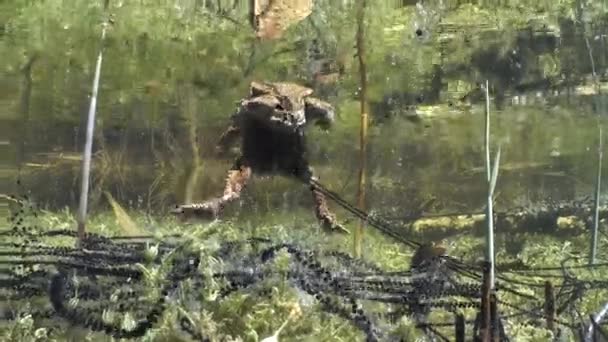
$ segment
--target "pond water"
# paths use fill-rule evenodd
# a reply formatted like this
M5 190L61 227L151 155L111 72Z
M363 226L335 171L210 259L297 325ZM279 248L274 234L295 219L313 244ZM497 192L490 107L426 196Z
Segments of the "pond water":
M581 10L574 4L544 2L521 7L515 5L491 6L464 1L441 1L415 5L406 2L390 2L367 6L365 35L370 123L367 157L367 208L404 213L431 198L437 198L429 212L477 210L483 206L486 189L484 165L484 97L480 85L490 80L492 155L501 144L500 173L497 186L497 205L505 207L547 198L565 200L592 194L597 164L598 122L606 107L593 82L602 82L606 72L605 7L590 4ZM110 208L103 193L107 191L125 207L164 215L174 204L203 200L222 191L227 171L236 155L215 156L214 147L235 109L235 102L247 95L251 80L291 81L311 86L319 97L335 105L338 114L334 127L327 133L312 126L307 129L309 160L324 184L355 204L359 163L359 68L354 47L357 22L347 14L354 9L350 2L318 1L308 18L289 27L280 39L255 40L246 18L247 6L221 2L204 4L185 1L174 7L159 5L152 9L121 2L114 4L114 24L109 30L103 55L94 142L90 207L92 212ZM22 12L3 6L4 24L0 44L3 54L0 78L0 193L30 192L43 207L77 209L84 136L96 55L99 47L99 4L79 5L68 11L57 5L26 5ZM240 206L243 213L285 211L310 205L306 187L282 177L257 178L249 185Z
M462 334L488 335L491 321L514 341L574 341L582 325L591 334L590 314L605 315L608 292L605 190L594 203L599 177L604 187L608 164L602 156L608 95L608 0L398 0L376 1L354 0L123 0L77 1L47 0L43 1L0 1L0 219L6 224L0 227L0 340L106 340L124 337L158 340L268 341L284 341L408 341L465 340ZM95 102L95 115L86 227L88 236L74 220L79 209L89 108ZM234 196L218 220L183 222L171 216L176 205L206 202L213 212ZM228 131L238 107L241 139L221 154L216 146ZM485 161L496 160L496 188L491 202ZM304 117L321 123L285 132ZM294 178L257 170L279 165ZM495 215L491 221L482 213L492 202ZM343 225L352 235L327 233ZM266 84L262 82L290 82L291 86ZM318 183L309 177L308 162ZM94 83L100 61L99 84Z

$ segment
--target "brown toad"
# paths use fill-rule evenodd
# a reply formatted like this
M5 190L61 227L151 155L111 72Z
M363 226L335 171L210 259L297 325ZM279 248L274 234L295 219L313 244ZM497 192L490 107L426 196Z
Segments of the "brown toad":
M236 160L228 174L223 195L203 202L177 206L172 212L177 215L216 218L221 212L225 205L239 198L243 189L253 173L264 174L279 174L294 177L307 184L316 178L306 156L305 126L312 121L326 130L334 123L334 110L331 104L310 96L314 90L293 83L273 82L252 82L250 88L250 96L240 101L236 112L232 117L232 123L222 135L216 149L220 152L226 151L240 135L241 141L241 154ZM326 196L311 186L316 216L323 228L329 231L349 232L337 222L335 216L328 210Z

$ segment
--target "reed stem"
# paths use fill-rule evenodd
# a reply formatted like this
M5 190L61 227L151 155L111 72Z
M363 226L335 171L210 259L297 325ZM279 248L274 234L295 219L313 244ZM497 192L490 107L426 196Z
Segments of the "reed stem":
M486 220L487 224L486 239L486 260L489 264L489 284L490 290L493 290L495 286L494 261L494 238L493 215L493 203L492 199L493 195L496 177L493 177L492 173L490 154L490 110L489 87L489 83L486 79L485 86L485 98L486 102L485 115L485 137L484 141L485 149L485 161L488 190L486 210ZM497 174L498 165L496 165L494 171Z
M81 243L84 238L86 227L86 219L88 200L88 195L90 179L90 174L92 150L96 111L96 106L98 94L101 69L103 54L103 45L105 40L108 23L105 21L102 27L100 51L98 55L92 89L91 98L88 114L86 133L86 138L84 150L82 166L81 189L78 214L77 220L78 224L78 233L79 243Z
M360 210L365 211L366 184L367 164L367 138L368 124L367 101L367 77L365 56L364 35L364 20L366 0L359 0L357 10L357 27L356 40L357 52L359 63L360 85L360 162L357 199L358 206ZM355 257L361 257L361 249L365 220L360 220L354 235L354 253Z

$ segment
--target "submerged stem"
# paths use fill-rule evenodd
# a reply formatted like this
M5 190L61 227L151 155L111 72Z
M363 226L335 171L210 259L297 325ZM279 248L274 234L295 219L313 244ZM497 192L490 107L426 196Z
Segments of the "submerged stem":
M357 27L356 40L357 52L359 63L360 85L360 164L357 201L359 209L365 211L365 193L367 165L367 136L368 124L367 101L367 78L364 43L364 20L366 0L359 0L357 10ZM360 220L354 235L354 255L357 257L361 256L361 245L365 220Z
M596 256L598 240L599 222L599 202L600 198L601 178L601 173L603 154L602 128L598 118L599 141L598 146L598 159L597 174L595 190L594 217L591 244L591 248L589 262L590 264L594 264L596 261Z
M608 303L606 303L598 313L594 315L592 315L592 319L597 323L601 322L603 319L608 313ZM589 326L587 332L586 339L584 340L588 341L591 341L593 337L593 332L596 327L595 326L592 322Z
M486 103L485 114L485 156L486 172L488 188L487 200L486 217L487 226L486 237L486 261L490 264L489 277L490 290L493 290L495 286L494 261L494 248L493 205L492 196L494 191L492 183L496 183L495 179L497 175L498 163L498 157L496 163L495 170L491 170L490 147L490 111L489 84L486 79L485 88L485 99ZM495 174L493 178L493 173Z
M83 240L85 232L85 226L88 200L88 196L90 176L90 170L94 128L95 122L96 106L99 84L102 60L103 56L103 44L105 39L108 23L104 23L102 27L101 40L101 45L97 60L91 95L91 99L88 114L85 145L83 159L82 168L81 191L77 221L78 223L78 233L79 241Z

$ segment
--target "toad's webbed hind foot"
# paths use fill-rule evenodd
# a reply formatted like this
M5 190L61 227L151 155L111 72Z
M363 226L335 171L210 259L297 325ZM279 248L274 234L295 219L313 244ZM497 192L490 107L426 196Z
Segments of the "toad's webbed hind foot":
M178 205L173 209L171 211L172 214L180 216L182 219L195 218L211 220L218 218L222 210L221 200L217 199L201 203L197 203Z
M186 204L176 206L170 213L180 216L182 219L195 218L212 220L218 218L226 205L238 199L251 176L251 168L246 166L236 166L228 172L228 175L225 181L225 187L223 196L200 203Z
M338 223L336 218L334 214L330 212L327 203L325 196L318 190L313 186L311 190L313 197L314 202L315 214L320 223L322 228L326 231L331 232L336 232L344 234L350 234L350 231L342 225Z
M331 233L335 233L350 234L350 231L342 225L337 222L337 220L333 214L327 214L320 218L319 219L322 228L326 231Z

